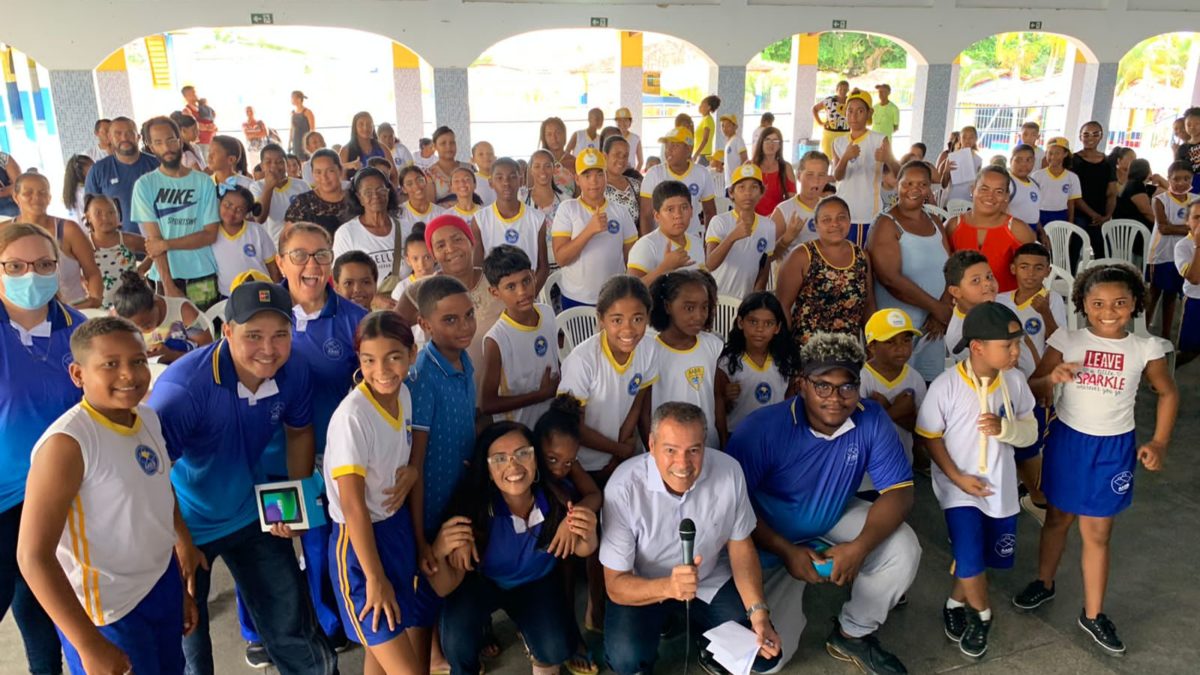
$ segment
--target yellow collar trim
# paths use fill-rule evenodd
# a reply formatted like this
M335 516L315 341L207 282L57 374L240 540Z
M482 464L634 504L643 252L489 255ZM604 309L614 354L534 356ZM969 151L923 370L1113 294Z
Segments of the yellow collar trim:
M888 389L893 389L903 381L909 372L909 366L905 364L896 378L889 380L868 363L866 363L865 368L870 374Z
M631 365L634 359L635 352L631 352L625 364L619 364L613 355L609 346L605 330L599 333L603 355L618 374L622 376Z
M106 417L92 406L85 398L81 402L81 406L95 422L120 435L127 436L132 436L138 433L142 427L142 420L135 412L133 426L128 426L122 425Z
M958 363L955 369L960 376L968 385L973 391L977 391L978 388L967 373L966 368L967 359ZM999 372L996 377L992 379L988 386L987 393L990 394L994 393L1000 386L1000 381L1003 376L1003 372Z
M398 430L402 429L403 425L402 421L404 412L402 403L399 403L399 418L392 416L375 397L369 387L363 382L356 387L372 405L380 415L393 429Z
M529 326L517 322L505 309L501 314L499 318L516 329L525 332L532 332L538 330L542 324L542 315L535 305L533 310L538 317L535 325Z

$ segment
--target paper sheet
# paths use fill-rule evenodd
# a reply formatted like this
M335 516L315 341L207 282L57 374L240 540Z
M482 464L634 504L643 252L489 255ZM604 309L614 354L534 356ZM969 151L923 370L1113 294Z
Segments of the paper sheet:
M970 148L964 148L951 153L947 158L949 162L953 162L957 165L951 172L951 183L956 184L969 183L975 180L976 176L976 167L973 153Z
M757 635L751 630L734 621L729 621L704 633L704 637L710 641L708 648L715 660L733 675L749 675L754 661L759 649Z

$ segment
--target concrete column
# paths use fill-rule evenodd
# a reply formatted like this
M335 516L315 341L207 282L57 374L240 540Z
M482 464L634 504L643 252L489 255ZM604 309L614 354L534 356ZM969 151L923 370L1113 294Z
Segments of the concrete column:
M956 99L957 81L957 66L950 64L917 65L914 85L913 104L910 135L913 141L925 142L935 159L938 149L944 144L951 122L948 117Z
M821 130L814 128L811 110L817 99L817 67L819 48L819 33L803 33L792 36L793 74L791 91L792 95L791 107L793 115L790 137L794 148L808 139L819 142ZM745 139L749 144L749 135ZM787 129L783 129L786 136Z
M1088 64L1073 44L1068 43L1067 63L1064 69L1064 90L1068 93L1063 126L1063 135L1070 139L1075 138L1077 131L1082 124L1089 120L1095 97L1095 81L1098 69L1096 64ZM1107 129L1109 122L1106 116L1101 122Z
M1098 149L1104 151L1107 140L1107 134L1109 123L1112 113L1118 74L1118 63L1114 62L1097 64L1095 84L1093 88L1094 96L1089 117L1082 122L1086 123L1089 120L1097 120L1104 126L1106 133Z
M437 126L448 126L455 132L458 150L457 157L460 161L468 161L470 157L471 140L470 135L470 124L469 89L467 68L453 67L438 68L434 67L434 95Z
M75 154L87 152L95 142L93 130L95 121L100 118L93 75L90 70L50 70L50 89L54 108L46 113L48 127L52 116L56 118L59 140L64 161Z
M101 116L110 119L122 115L136 120L124 49L120 48L114 52L95 69L95 86Z
M736 117L739 129L744 130L746 71L745 65L735 66L720 65L718 71L717 94L722 102L717 116L731 114ZM727 140L723 134L719 122L716 127L718 145L714 145L714 150L723 149Z
M1200 39L1193 39L1186 68L1183 82L1186 98L1190 106L1200 106Z
M419 57L406 47L393 41L392 45L393 61L393 75L396 121L395 131L398 139L414 152L418 147L418 141L423 135L423 112L421 92L420 64Z
M619 99L619 106L630 109L632 116L631 131L643 137L642 125L643 113L642 97L643 89L643 33L636 31L619 31L620 48ZM646 147L643 140L644 153Z

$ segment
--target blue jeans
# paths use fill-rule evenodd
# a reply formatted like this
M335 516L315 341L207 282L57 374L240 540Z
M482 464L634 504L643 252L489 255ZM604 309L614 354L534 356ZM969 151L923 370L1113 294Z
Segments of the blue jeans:
M327 523L323 526L303 531L300 536L306 565L304 572L319 623L325 635L330 638L340 637L343 632L328 568L328 546L329 536L332 529L327 517ZM256 630L239 588L235 588L235 595L240 631L243 639L251 643L261 643L261 638Z
M0 621L11 607L24 644L29 670L34 675L56 675L63 672L60 642L54 624L35 598L19 571L16 552L22 504L19 504L0 514Z
M684 602L670 601L639 607L620 605L609 599L606 604L604 648L609 667L620 675L632 675L636 673L652 673L657 657L661 630L669 614L685 612ZM749 626L744 605L731 578L717 593L709 604L694 598L690 603L689 640L693 635L697 638L712 628L731 620ZM772 669L780 657L768 660L758 656L752 668L756 672L764 672Z
M219 557L224 561L240 590L269 655L282 674L330 675L336 671L336 656L322 634L290 541L262 532L255 522L231 534L198 547L211 564ZM211 573L198 567L195 581L196 599L201 620L195 631L183 641L188 675L212 675L214 671L207 602L211 583Z
M451 668L451 675L475 675L480 672L479 654L484 645L485 634L491 615L497 608L503 609L516 624L535 660L543 665L557 665L568 660L578 647L579 629L564 596L562 577L557 569L538 580L506 590L501 588L477 571L469 573L458 588L446 598L441 617L441 636L442 648Z

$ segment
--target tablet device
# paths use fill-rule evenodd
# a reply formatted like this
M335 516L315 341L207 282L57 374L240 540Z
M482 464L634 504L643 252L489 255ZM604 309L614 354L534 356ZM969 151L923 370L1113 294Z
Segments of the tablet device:
M293 480L255 485L257 510L262 531L269 532L274 524L286 525L295 530L306 530L324 525L326 521L320 498L320 478L319 473L306 480Z

